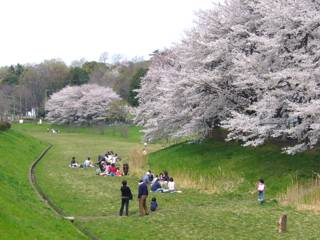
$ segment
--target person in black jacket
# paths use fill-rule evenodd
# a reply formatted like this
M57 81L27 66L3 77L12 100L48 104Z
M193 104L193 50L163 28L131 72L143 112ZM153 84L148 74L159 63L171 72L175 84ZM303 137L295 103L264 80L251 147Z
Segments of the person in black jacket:
M138 192L139 206L140 216L148 215L148 210L146 204L146 200L148 196L148 190L147 183L141 180L139 184Z
M123 214L124 206L125 208L125 212L126 216L128 216L129 202L129 200L132 200L132 194L131 190L127 185L127 181L125 180L122 181L122 186L120 190L121 190L121 206L119 214L121 217Z

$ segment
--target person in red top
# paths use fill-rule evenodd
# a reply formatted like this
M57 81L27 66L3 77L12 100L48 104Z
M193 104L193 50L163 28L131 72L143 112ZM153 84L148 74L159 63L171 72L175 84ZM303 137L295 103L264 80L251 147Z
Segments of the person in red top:
M111 164L111 166L109 168L109 175L111 176L115 176L117 171L116 166L115 168L115 164Z
M116 176L122 176L122 174L119 169L120 168L115 168L117 169L116 174Z

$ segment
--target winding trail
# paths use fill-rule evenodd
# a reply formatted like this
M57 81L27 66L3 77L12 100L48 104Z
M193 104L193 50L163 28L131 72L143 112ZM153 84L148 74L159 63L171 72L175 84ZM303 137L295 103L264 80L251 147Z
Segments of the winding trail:
M55 205L51 199L44 193L37 182L35 171L36 167L38 164L53 146L51 143L39 156L32 164L30 167L29 172L29 180L32 187L42 201L50 207L53 211L54 212L64 220L69 220L80 234L81 234L92 240L99 240L99 238L97 237L88 230L75 221L76 220L74 217L66 216L63 211L62 209Z

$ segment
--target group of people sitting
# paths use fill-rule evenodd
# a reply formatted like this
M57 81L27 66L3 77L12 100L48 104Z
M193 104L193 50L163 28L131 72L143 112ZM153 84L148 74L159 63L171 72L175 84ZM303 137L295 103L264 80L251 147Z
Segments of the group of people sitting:
M76 160L74 156L73 156L69 166L72 168L85 168L94 167L94 166L90 158L89 156L87 159L86 158L82 164L79 164Z
M102 176L122 176L123 174L117 166L118 162L122 159L115 153L114 155L113 151L108 151L104 156L98 155L98 160L94 165L89 156L82 164L77 163L75 157L72 157L72 159L70 165L71 168L85 168L96 167L96 174ZM124 164L123 168L124 170L124 174L127 175L128 173L128 164Z
M118 162L122 159L115 153L114 155L113 151L109 151L103 156L99 156L98 159L96 171L96 174L102 176L121 176L124 174L119 170L121 169L117 166L118 164Z
M154 175L150 170L147 172L146 172L142 179L142 181L148 184L149 183L151 187L150 187L152 192L160 192L165 193L169 192L173 193L176 192L180 192L182 191L177 191L175 183L173 178L169 176L168 172L166 171L162 172L158 175Z
M54 134L56 134L60 133L60 131L58 128L57 130L52 128L48 129L50 128L47 128L47 132Z

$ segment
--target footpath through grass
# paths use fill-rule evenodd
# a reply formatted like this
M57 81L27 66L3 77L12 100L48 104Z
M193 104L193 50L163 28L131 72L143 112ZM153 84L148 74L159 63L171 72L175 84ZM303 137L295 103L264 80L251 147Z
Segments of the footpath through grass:
M85 239L82 235L78 233L74 227L68 222L55 215L39 198L30 185L28 173L32 162L39 156L41 152L45 149L46 145L36 139L24 135L13 130L9 130L4 132L0 132L0 239Z
M82 162L88 155L94 158L100 153L111 150L120 154L124 160L130 162L133 150L142 148L136 128L126 137L108 130L103 131L92 129L61 128L61 134L54 135L46 131L47 126L22 125L15 127L44 141L55 145L38 168L37 176L41 186L53 201L67 214L76 216L77 221L102 239L175 239L318 239L320 235L318 224L320 217L312 212L301 212L289 207L282 206L272 199L282 192L295 176L308 178L312 175L312 171L318 171L318 153L311 153L304 155L299 155L294 158L280 154L276 146L268 145L257 150L240 148L237 144L229 144L219 141L209 141L199 145L195 144L181 144L151 154L150 159L151 168L157 173L165 169L177 180L176 185L184 192L180 194L150 194L149 201L152 196L156 196L159 204L159 211L142 218L138 216L138 205L137 200L130 201L130 217L119 217L118 212L120 204L120 184L123 179L127 179L136 199L138 176L120 177L101 177L95 175L94 169L71 169L67 167L72 156L76 156L77 160ZM261 176L265 178L267 183L267 203L261 206L257 204L254 182ZM182 175L190 178L190 186L195 182L201 180L210 180L215 186L213 191L203 191L187 187L178 180ZM277 232L277 222L279 217L282 212L288 213L288 232L280 236ZM193 186L202 187L202 182Z

